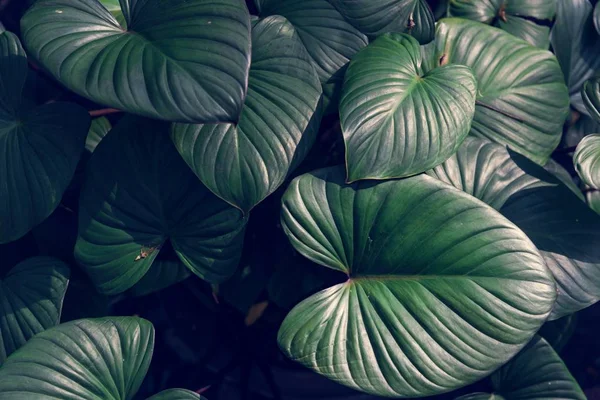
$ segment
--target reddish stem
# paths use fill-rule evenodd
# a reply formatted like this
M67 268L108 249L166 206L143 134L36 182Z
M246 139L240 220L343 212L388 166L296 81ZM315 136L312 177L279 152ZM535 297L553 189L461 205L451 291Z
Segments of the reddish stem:
M118 113L122 112L122 110L111 108L107 108L105 109L95 110L89 111L90 116L93 117L98 117L106 115Z

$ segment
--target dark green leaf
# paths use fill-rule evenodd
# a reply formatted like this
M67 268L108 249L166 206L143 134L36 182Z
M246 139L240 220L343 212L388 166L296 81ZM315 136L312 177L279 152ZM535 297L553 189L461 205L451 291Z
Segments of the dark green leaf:
M600 57L596 56L600 53L600 41L593 25L592 16L593 9L589 0L558 0L558 5L556 21L551 33L551 42L553 50L559 61L568 86L572 105L580 112L587 112L581 98L581 91L584 83L594 75L600 68Z
M439 60L443 63L467 65L471 67L478 81L477 92L476 109L471 131L472 135L484 137L508 146L540 164L545 164L560 141L563 124L568 114L569 104L568 92L565 86L561 70L555 57L548 51L536 48L517 38L499 29L476 22L453 18L441 20L437 26L435 49L430 51L435 62Z
M415 37L420 43L424 44L434 40L435 20L431 9L425 0L355 0L351 1L343 0L329 0L337 8L348 21L362 32L370 36L377 36L389 32L408 33Z
M0 392L3 400L48 400L55 399L100 400L121 400L132 399L142 382L151 361L154 342L154 330L151 323L143 319L131 317L111 317L99 319L85 319L65 323L40 333L9 358L0 370Z
M445 392L481 379L510 359L534 334L549 314L556 295L553 280L537 250L520 230L493 209L474 198L426 175L420 175L398 181L345 183L344 168L336 167L303 175L292 182L283 199L282 224L294 247L306 257L327 267L343 272L344 282L311 296L292 310L280 328L278 341L285 354L319 373L350 387L374 394L395 397L416 397Z
M198 394L188 390L180 389L170 389L159 393L147 399L148 400L202 400L205 399Z
M121 9L120 2L119 0L99 0L102 4L113 16L117 21L122 28L127 29L127 23Z
M582 98L585 106L591 117L595 119L596 122L600 124L600 76L598 76L585 82L582 91Z
M577 119L569 124L567 131L563 136L560 148L575 148L583 138L587 135L600 132L600 124L590 117L585 114L581 114L577 115Z
M594 20L594 24L598 33L600 34L600 3L596 3L596 5L594 9L594 17L593 15Z
M94 151L97 146L104 137L110 131L112 127L108 119L104 117L100 117L93 120L86 139L85 147L90 153Z
M553 19L556 13L557 0L519 0L515 1L495 0L484 0L480 1L466 0L449 0L449 14L456 17L466 18L498 27L528 42L533 45L548 50L550 28L530 20L532 18L539 21L545 20L549 21Z
M155 260L150 267L148 271L131 289L132 294L136 296L143 296L161 290L186 279L191 275L191 271L180 261Z
M571 314L571 315L555 320L546 322L542 327L538 333L553 347L556 352L560 352L568 342L575 330L577 323L577 314Z
M478 393L460 397L460 400L480 398L496 398L510 400L540 400L544 399L585 400L586 397L576 381L570 373L559 356L543 338L536 336L517 356L491 376L492 385L494 392L490 394Z
M574 165L577 172L581 179L588 185L595 189L600 189L600 134L593 134L584 137L578 145L574 154L573 159Z
M470 68L459 65L449 65L436 68L426 73L423 71L421 50L417 41L408 34L384 34L355 56L346 73L340 108L340 119L346 146L347 179L351 182L362 179L385 179L408 176L420 173L441 163L456 151L469 132L474 113L477 84Z
M69 279L69 268L59 260L48 257L35 257L17 264L0 282L0 300L2 307L0 314L0 365L5 361L6 357L22 346L35 335L59 323L63 302Z
M596 212L596 213L600 214L600 191L598 190L593 190L586 193L586 200L590 208Z
M74 104L62 103L55 103L34 107L31 100L23 94L28 71L27 60L17 37L12 33L5 31L0 34L0 150L2 166L0 168L0 243L5 243L19 239L49 216L59 204L64 193L73 175L84 146L85 137L90 123L89 115L84 109Z
M321 85L308 55L293 26L283 17L276 16L266 18L255 24L252 34L253 50L248 89L248 95L238 124L195 125L183 124L174 124L172 128L172 139L183 158L208 188L229 203L247 212L279 187L293 168L306 156L315 139L320 121L320 105Z
M194 273L210 282L221 282L234 272L240 255L246 221L241 212L214 196L195 176L178 154L168 136L168 123L127 116L101 141L91 158L80 201L79 234L75 251L76 259L85 269L101 292L109 294L119 293L131 287L145 275L166 240L170 240L181 261Z
M498 210L521 229L538 248L557 283L558 297L550 319L560 318L590 305L600 300L600 217L589 209L576 194L553 175L524 157L492 142L476 138L467 138L458 152L444 163L427 173L474 196Z
M111 13L96 0L38 0L21 19L21 30L28 53L59 81L75 92L96 102L137 114L165 120L206 123L237 121L245 97L250 56L250 18L243 0L171 0L167 2L163 0L120 0L128 30L124 30Z

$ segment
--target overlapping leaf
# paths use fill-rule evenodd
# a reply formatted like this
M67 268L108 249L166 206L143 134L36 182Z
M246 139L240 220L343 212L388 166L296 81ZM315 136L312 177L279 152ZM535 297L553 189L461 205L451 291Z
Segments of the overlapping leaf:
M389 32L408 33L416 38L422 45L434 39L435 20L431 9L426 0L329 0L337 8L348 21L362 32L370 36L377 36Z
M594 24L598 33L600 34L600 7L599 3L596 3L594 10L593 19L594 17Z
M578 196L558 179L534 163L502 146L477 138L467 138L458 152L444 163L427 173L478 198L498 210L521 229L539 249L557 284L558 297L550 319L559 318L591 305L600 299L600 219Z
M551 33L551 42L553 50L559 61L567 83L571 100L571 105L581 112L587 113L581 98L581 91L585 82L592 77L600 68L600 57L596 56L600 53L600 42L593 23L593 9L589 0L558 0L558 4L556 20Z
M345 169L337 167L303 175L293 181L283 197L282 224L294 247L306 257L325 266L345 273L345 281L311 296L293 309L280 327L278 341L285 354L319 373L350 387L378 395L393 397L417 397L449 391L480 379L510 359L533 335L547 317L555 298L554 282L537 250L521 231L496 211L474 198L426 175L421 175L396 181L345 184Z
M63 301L67 288L70 272L68 267L59 260L48 257L34 257L17 264L0 282L0 303L2 307L0 313L0 366L8 356L24 344L35 335L59 323Z
M170 389L162 392L147 399L148 400L200 400L205 399L198 394L188 390L180 389Z
M600 189L600 134L592 134L583 138L577 147L573 157L574 166L578 174L583 181L594 189Z
M584 84L582 91L582 96L584 104L591 117L594 118L597 123L600 124L600 76L589 80Z
M474 113L477 83L469 67L458 65L446 65L424 73L422 66L422 57L419 43L409 35L392 33L381 36L357 55L351 63L346 74L340 107L340 120L345 140L348 181L363 179L384 179L414 175L441 163L456 151L469 132Z
M556 15L557 0L518 0L514 1L496 0L484 0L480 1L464 0L451 0L449 4L449 13L453 16L469 19L496 26L528 42L533 45L548 50L550 29L547 25L541 23L545 21L549 23Z
M100 142L104 137L110 131L112 127L109 121L106 117L101 117L93 120L87 136L85 146L88 151L92 153Z
M561 70L555 57L549 52L529 45L525 42L499 29L476 22L462 19L451 18L442 20L438 23L434 48L427 49L429 58L433 60L434 66L439 63L460 64L471 67L478 83L477 90L476 110L471 130L472 135L484 137L508 146L540 164L545 164L549 157L560 141L563 124L567 116L569 108L568 90L565 86Z
M314 141L320 121L320 105L321 87L310 58L292 25L283 16L266 17L253 26L253 57L249 80L248 95L238 124L195 125L183 124L173 124L171 135L174 143L186 162L209 189L229 203L247 212L281 185L290 171L304 158Z
M491 376L493 393L476 393L460 397L456 400L492 399L497 398L509 400L565 399L586 400L585 395L559 356L543 338L536 336L523 350L508 363Z
M143 296L161 290L186 279L191 275L191 271L180 261L164 260L155 260L150 267L144 276L130 289L134 296Z
M250 56L250 19L244 0L175 0L166 2L162 0L120 0L127 29L123 29L112 14L98 0L39 0L31 7L21 21L22 34L29 54L57 79L71 90L96 102L142 115L165 120L207 123L237 121L245 97Z
M101 142L91 158L85 183L80 200L79 233L75 251L75 257L88 273L100 291L109 294L119 293L131 287L146 274L165 241L169 239L180 260L195 274L211 282L223 281L233 273L239 260L246 220L240 211L230 206L212 194L187 167L168 137L168 124L127 115Z
M86 110L77 105L59 102L36 107L24 91L28 70L27 59L19 41L15 35L0 28L0 155L0 244L18 239L49 216L58 205L74 173L77 164L84 147L85 137L90 124L90 119Z
M330 109L336 111L342 84L345 68L351 57L367 44L367 37L347 22L341 14L332 6L328 0L255 0L260 16L282 15L293 25L309 54L322 84L328 86L328 90L324 90L324 94L331 103Z

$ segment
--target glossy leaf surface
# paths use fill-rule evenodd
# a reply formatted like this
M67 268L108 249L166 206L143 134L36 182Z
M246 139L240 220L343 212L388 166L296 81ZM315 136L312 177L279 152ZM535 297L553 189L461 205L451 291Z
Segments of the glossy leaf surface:
M435 63L461 64L471 67L478 82L477 91L476 109L471 131L472 135L486 138L508 146L540 164L545 164L549 157L560 141L563 124L569 111L569 100L562 73L555 57L549 52L529 45L525 42L499 29L476 22L461 19L452 18L442 20L438 23L434 50L430 49L431 57Z
M551 42L553 50L559 61L569 90L572 106L581 112L587 112L581 98L581 91L585 82L592 77L600 68L600 57L596 56L600 53L600 42L592 20L593 8L589 0L558 0L558 4L556 20L551 33Z
M594 118L597 123L600 124L600 77L596 77L589 80L584 84L582 91L582 95L583 101L591 117Z
M21 262L9 271L7 275L0 280L0 300L2 307L0 314L0 366L5 361L6 357L23 345L36 334L54 326L59 323L64 298L67 288L70 272L68 267L57 259L46 257L34 257Z
M449 0L449 12L452 16L469 19L488 24L498 27L540 48L548 49L550 28L537 22L536 20L540 22L545 21L550 22L555 16L557 5L556 0L514 0L510 1L500 0L484 0L480 1L466 0Z
M600 134L592 134L583 138L577 147L573 157L574 166L578 174L583 181L594 189L600 189Z
M25 91L28 68L27 60L18 38L0 27L0 155L0 244L17 240L49 216L59 204L64 193L73 175L83 149L85 138L90 122L89 114L78 105L59 102L36 107Z
M536 336L516 357L491 376L492 386L495 392L488 394L478 393L460 397L461 400L480 398L497 398L509 400L560 399L586 400L585 395L559 356L543 338Z
M237 121L245 97L250 56L250 19L245 3L241 0L145 0L120 0L128 30L123 29L113 15L98 0L39 0L31 7L21 21L21 30L28 53L58 80L71 90L98 103L141 115L170 121L207 122Z
M408 33L413 36L422 44L432 41L434 37L435 21L432 11L426 0L329 0L337 8L348 21L362 32L370 36L377 36L389 32Z
M314 141L320 121L320 105L321 85L308 55L293 26L283 17L276 16L266 18L253 26L253 58L250 74L247 99L238 124L195 125L185 124L173 124L171 135L174 143L186 162L209 189L229 203L247 212L281 185L290 171L304 158Z
M482 139L468 138L455 155L433 170L429 174L474 196L498 210L521 229L539 249L557 284L557 300L550 319L560 318L590 305L600 300L600 218L570 189L553 175L527 159L501 146Z
M190 270L202 278L212 282L222 281L233 273L239 259L246 220L239 211L216 197L199 181L178 154L168 136L168 124L127 115L101 142L91 158L80 200L79 233L75 251L76 259L87 272L101 292L109 294L119 293L131 287L145 275L166 240L170 240L177 255Z
M474 113L477 83L469 67L458 65L443 66L424 73L422 66L422 57L419 43L413 38L405 34L384 34L356 55L346 72L340 108L340 119L346 147L347 178L350 182L362 179L386 179L413 175L438 165L455 152L469 132Z
M449 391L480 379L510 359L532 337L549 313L555 298L555 290L552 278L537 250L522 232L493 209L474 198L426 175L394 181L345 184L344 168L336 167L303 175L293 181L283 197L282 225L294 247L312 261L347 274L347 280L311 296L293 309L282 324L278 337L279 345L287 356L322 374L347 386L373 394L394 397L424 396Z

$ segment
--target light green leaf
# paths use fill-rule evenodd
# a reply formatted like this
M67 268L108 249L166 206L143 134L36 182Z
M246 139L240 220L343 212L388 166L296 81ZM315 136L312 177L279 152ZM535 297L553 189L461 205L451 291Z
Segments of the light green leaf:
M91 158L80 200L79 233L75 250L75 257L102 293L115 294L129 289L146 274L165 241L169 239L179 259L194 273L210 282L220 282L233 274L240 256L246 219L241 212L214 196L195 176L178 154L168 136L168 124L126 115L100 143Z
M59 102L36 107L24 91L28 70L27 59L17 37L7 30L0 34L0 154L2 154L0 172L0 243L10 242L20 238L50 215L60 203L62 196L72 178L84 146L85 137L90 123L90 118L86 110L77 105Z
M144 296L154 292L159 291L186 279L191 275L191 271L180 261L161 260L155 260L146 273L131 289L132 294L135 296Z
M93 120L87 136L85 146L88 151L92 153L100 142L104 137L110 131L112 127L109 121L106 117L101 117Z
M498 29L476 22L454 18L442 19L438 24L434 49L429 49L429 56L436 62L465 65L471 67L478 82L476 108L471 131L472 135L486 138L508 146L540 164L545 164L560 141L563 124L569 112L569 101L561 70L555 57L548 51L530 46L526 42Z
M367 45L368 40L363 34L347 22L341 14L326 0L254 0L261 17L280 15L286 18L294 27L299 37L306 48L316 70L323 85L328 85L332 93L325 93L332 102L330 109L336 109L343 80L344 68L354 54Z
M469 19L498 27L528 42L533 45L548 50L550 29L540 23L544 20L548 22L554 19L557 7L557 0L513 0L509 1L501 0L483 0L479 1L467 0L449 0L449 15Z
M180 389L170 389L161 392L147 399L148 400L206 400L198 394L188 390Z
M98 0L39 0L30 8L21 21L21 30L28 53L54 77L71 90L98 103L148 117L174 121L208 123L237 121L245 97L250 56L250 20L244 0L221 0L217 3L211 0L173 0L166 3L162 0L120 0L128 30L124 30L110 12Z
M340 383L372 394L393 397L416 397L446 392L479 380L509 360L533 335L547 317L555 298L555 289L552 277L535 247L519 229L490 207L468 195L425 175L394 181L345 184L344 168L336 167L303 175L293 181L283 197L282 224L294 247L312 261L342 272L340 283L309 297L293 309L283 322L278 337L280 347L287 356Z
M577 147L573 157L574 166L578 174L583 181L594 189L600 189L600 134L592 134L583 138Z
M22 346L33 336L59 323L64 298L67 288L70 272L68 267L57 259L46 257L34 257L21 262L9 271L7 275L0 280L0 300L2 307L0 314L0 366L5 361L6 357Z
M121 9L120 2L119 0L100 0L103 6L110 12L120 25L123 29L127 29L127 23Z
M265 18L253 26L253 50L247 98L238 124L195 125L183 124L173 124L171 136L176 147L186 162L209 189L223 199L246 213L279 187L288 175L306 155L314 142L320 121L320 104L321 86L311 60L292 25L283 17L276 16Z
M413 36L422 44L432 41L434 37L435 20L431 9L426 0L355 0L351 1L343 0L329 0L351 24L367 35L376 36L389 32L407 33Z
M428 174L454 186L459 189L478 198L498 210L522 230L538 248L557 283L558 298L550 318L555 319L582 309L600 300L600 217L591 211L574 192L553 175L524 157L497 144L479 138L467 138L456 154Z
M572 106L581 112L587 113L581 98L581 91L585 82L592 77L600 68L600 57L596 56L600 53L600 41L593 25L592 17L593 9L589 0L558 0L558 6L556 20L551 33L551 42L553 50L557 57L565 77L569 91Z
M600 214L600 190L591 190L586 193L586 200L589 207L597 213Z
M597 123L600 124L600 76L598 76L585 82L582 89L582 98L585 106L591 117L594 118Z
M408 34L384 34L355 56L346 73L340 108L340 119L346 147L347 178L350 182L362 179L385 179L408 176L420 173L441 163L456 151L469 132L474 113L477 84L470 68L459 65L449 65L436 68L428 72L423 72L421 50L417 41Z
M479 398L496 398L510 400L564 399L585 400L585 395L559 356L543 338L536 336L517 356L491 376L493 393L487 394L480 393L459 397L460 400Z
M132 399L141 384L150 364L154 342L154 330L151 323L143 319L130 317L109 317L109 318L77 320L60 325L40 333L9 358L0 370L0 390L3 400L17 400L21 399L36 400L66 399L73 400L125 400Z

